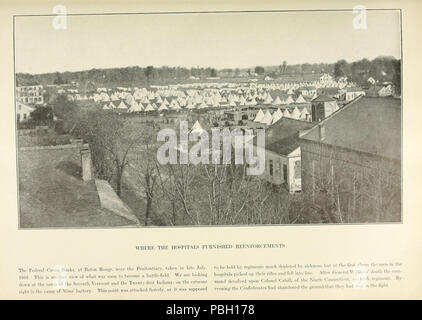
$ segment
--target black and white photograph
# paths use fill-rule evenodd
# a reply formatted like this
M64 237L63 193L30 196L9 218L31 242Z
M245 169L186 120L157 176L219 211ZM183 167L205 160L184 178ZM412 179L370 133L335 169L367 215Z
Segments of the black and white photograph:
M92 14L66 14L66 7L57 5L49 15L14 15L15 124L16 134L19 229L264 226L317 225L402 223L402 84L401 10L367 9L360 5L351 10L200 12L171 12Z

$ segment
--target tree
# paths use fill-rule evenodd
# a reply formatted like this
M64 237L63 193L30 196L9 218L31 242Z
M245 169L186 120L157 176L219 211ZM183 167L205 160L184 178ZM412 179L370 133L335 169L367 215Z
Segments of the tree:
M285 59L282 64L282 71L284 74L287 70L287 62Z
M337 77L342 77L347 75L348 73L348 63L345 61L347 60L340 60L336 62L334 66L334 76Z
M56 72L55 75L56 79L55 77L54 84L59 85L66 83L62 78L61 74L58 72Z
M217 77L217 73L216 69L212 68L210 71L210 76L213 77Z
M110 181L114 178L116 185L116 193L121 196L123 174L129 163L128 155L138 141L139 135L135 130L128 129L126 121L116 113L103 112L100 110L89 112L81 119L75 134L79 134L79 136L89 143L92 150L92 159L97 176L103 179Z
M399 95L401 95L401 60L394 60L392 61L393 67L393 73L392 82L394 86L396 94Z
M265 73L265 69L264 68L260 66L256 66L255 68L255 72L256 74L261 75Z
M62 95L58 95L51 105L54 114L63 124L63 131L71 133L75 128L79 122L79 119L84 116L81 112L80 108L75 102L67 100L66 96Z
M31 121L35 123L35 124L42 125L48 124L53 121L53 111L51 107L45 106L47 107L39 107L32 111L30 115Z
M141 133L138 139L140 146L133 149L129 156L128 178L128 182L134 185L135 190L140 191L141 197L145 199L146 202L144 218L144 226L148 225L152 214L154 210L154 201L157 191L159 180L159 174L158 163L156 159L157 146L154 139L153 129L147 126L142 126L139 130Z
M151 79L154 73L154 67L152 66L147 66L145 70L145 75L147 78L148 83Z

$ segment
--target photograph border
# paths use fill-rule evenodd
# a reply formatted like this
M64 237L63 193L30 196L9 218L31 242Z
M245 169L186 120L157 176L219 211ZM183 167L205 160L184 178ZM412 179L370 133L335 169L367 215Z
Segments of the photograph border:
M123 229L141 229L146 228L153 229L158 228L163 229L186 228L230 228L261 227L283 227L287 226L300 227L335 226L371 226L394 225L404 225L403 204L403 100L404 96L403 83L403 17L401 8L366 8L365 11L398 11L400 24L400 47L401 87L402 87L400 100L401 106L401 155L400 159L401 175L400 179L401 185L401 222L389 222L349 223L318 223L296 224L250 224L228 225L187 225L165 226L146 226L140 225L96 227L21 227L19 192L19 153L16 117L16 44L15 24L16 18L58 16L55 14L13 14L13 60L14 82L13 86L14 90L13 94L14 102L15 145L16 151L17 206L18 216L18 230L42 230L46 231L61 230L79 230L94 229L98 230ZM194 14L230 14L243 13L247 14L260 13L316 12L353 12L354 8L347 8L343 9L316 9L264 10L243 10L187 11L165 11L143 12L118 12L96 13L66 13L66 16L107 16L130 15L171 15Z

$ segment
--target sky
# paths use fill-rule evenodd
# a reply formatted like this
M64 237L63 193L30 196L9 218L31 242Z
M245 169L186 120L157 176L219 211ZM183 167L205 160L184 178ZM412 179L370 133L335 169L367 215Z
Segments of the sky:
M284 60L289 64L304 63L334 62L343 59L350 62L364 58L372 59L380 55L400 58L400 15L398 11L371 10L366 13L367 29L355 29L352 24L356 14L351 11L330 11L238 13L213 13L134 15L89 15L67 16L67 29L53 29L53 16L23 16L15 17L15 71L35 74L51 72L76 71L89 69L134 66L168 66L228 68L244 68L256 66L280 65Z

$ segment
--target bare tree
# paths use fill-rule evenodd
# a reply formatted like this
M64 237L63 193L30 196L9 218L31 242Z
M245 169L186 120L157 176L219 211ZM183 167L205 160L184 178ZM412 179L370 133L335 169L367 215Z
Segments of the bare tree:
M87 113L86 117L82 118L78 126L78 134L89 143L93 151L93 161L96 172L100 177L110 181L114 178L116 185L116 193L121 196L123 174L128 165L128 155L130 151L138 142L138 134L126 128L127 124L126 120L121 116L113 112L94 111Z

